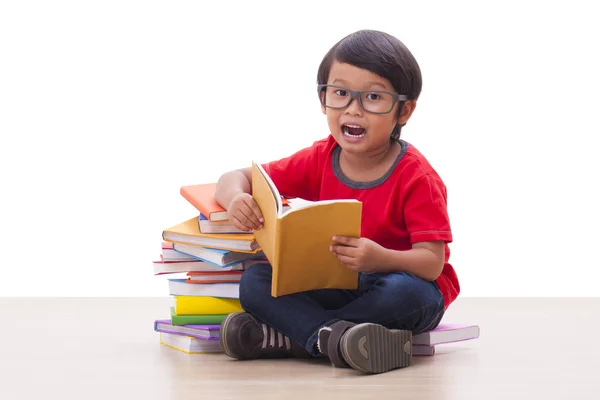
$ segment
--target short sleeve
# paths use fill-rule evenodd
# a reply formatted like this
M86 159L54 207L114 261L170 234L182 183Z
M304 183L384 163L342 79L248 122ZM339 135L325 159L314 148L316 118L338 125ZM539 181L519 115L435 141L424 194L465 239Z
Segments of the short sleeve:
M302 149L288 157L264 164L263 167L272 180L282 196L290 198L300 198L311 201L317 201L319 197L323 163L319 143L317 141L313 146Z
M437 177L426 174L420 177L414 181L410 188L404 202L404 216L407 230L410 235L411 243L429 241L442 241L446 243L452 242L452 235L449 218L447 210L447 198L445 184Z

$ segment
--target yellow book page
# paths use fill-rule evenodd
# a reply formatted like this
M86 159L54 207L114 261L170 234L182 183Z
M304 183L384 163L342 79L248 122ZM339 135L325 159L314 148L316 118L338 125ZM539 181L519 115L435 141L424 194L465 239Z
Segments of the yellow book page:
M221 350L192 351L188 351L180 347L173 344L167 343L162 339L162 334L161 336L160 334L159 339L160 344L164 345L168 347L182 352L188 354L209 354L220 353L223 351Z
M175 311L176 315L214 315L229 314L235 312L243 311L239 299L227 298L220 298L204 296L175 296Z

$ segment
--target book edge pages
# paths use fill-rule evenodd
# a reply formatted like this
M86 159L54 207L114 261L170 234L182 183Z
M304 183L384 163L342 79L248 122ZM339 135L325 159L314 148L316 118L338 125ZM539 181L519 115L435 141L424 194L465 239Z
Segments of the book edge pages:
M264 169L261 164L257 163L258 162L253 161L253 165L255 165L267 183L275 199L276 205L277 215L280 219L283 213L283 205L280 193L274 183Z

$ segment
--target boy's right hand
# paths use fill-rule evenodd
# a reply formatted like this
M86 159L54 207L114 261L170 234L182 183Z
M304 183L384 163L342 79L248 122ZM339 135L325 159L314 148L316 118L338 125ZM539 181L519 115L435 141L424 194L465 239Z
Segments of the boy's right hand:
M228 210L229 219L232 224L239 229L246 231L262 229L264 220L259 206L253 198L251 194L245 193L241 193L233 198L230 203L227 212Z

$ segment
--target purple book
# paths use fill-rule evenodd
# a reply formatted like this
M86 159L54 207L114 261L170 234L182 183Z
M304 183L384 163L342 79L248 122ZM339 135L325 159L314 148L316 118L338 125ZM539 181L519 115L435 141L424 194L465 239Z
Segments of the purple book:
M160 332L184 336L194 337L198 339L213 340L219 339L219 335L220 325L172 325L171 320L165 319L167 320L156 320L154 323L154 329L156 332Z
M473 324L440 323L436 328L430 331L419 334L413 336L412 345L418 345L433 346L437 345L475 339L479 338L480 332L480 326Z

